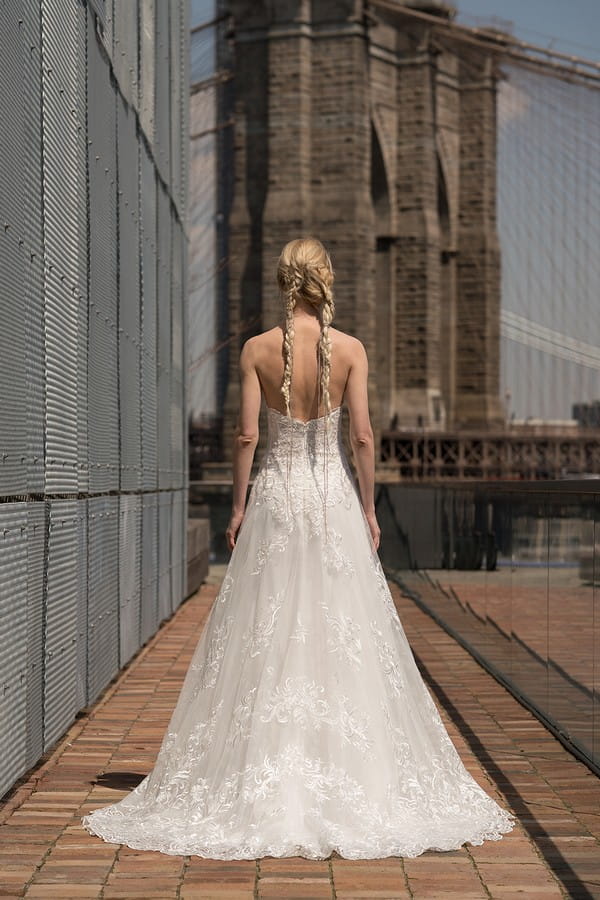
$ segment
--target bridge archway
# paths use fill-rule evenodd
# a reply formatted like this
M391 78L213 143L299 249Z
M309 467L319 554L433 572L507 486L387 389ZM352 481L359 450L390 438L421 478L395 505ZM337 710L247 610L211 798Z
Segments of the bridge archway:
M437 162L437 208L440 238L440 385L443 408L439 410L438 420L434 423L439 427L451 427L454 417L456 382L455 372L456 366L456 254L453 240L447 183L442 161L438 153ZM434 408L434 421L437 415Z
M376 323L376 359L378 394L379 394L381 423L384 428L389 427L394 414L393 405L393 394L395 362L394 238L391 232L391 220L392 216L389 183L382 147L375 122L371 120L371 168L370 187L374 218L374 231L373 235Z

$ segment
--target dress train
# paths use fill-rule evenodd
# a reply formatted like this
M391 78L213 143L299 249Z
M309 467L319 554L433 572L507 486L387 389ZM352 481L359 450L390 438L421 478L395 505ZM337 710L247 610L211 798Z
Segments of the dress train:
M106 840L165 853L223 859L298 856L323 860L336 850L344 858L414 857L429 849L445 851L500 838L514 826L513 817L486 794L464 767L418 670L373 544L341 440L341 419L339 407L330 414L330 433L324 416L305 423L268 408L268 445L249 496L246 513L223 581L195 651L153 771L121 801L85 816L85 828Z

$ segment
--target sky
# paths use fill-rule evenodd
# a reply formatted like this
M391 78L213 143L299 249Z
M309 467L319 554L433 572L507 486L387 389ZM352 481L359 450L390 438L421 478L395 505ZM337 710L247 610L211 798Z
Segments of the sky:
M471 26L485 25L486 21L478 22L474 20L478 17L488 21L492 17L512 23L513 27L509 29L514 36L522 40L588 59L600 61L600 0L463 0L453 0L459 11L455 21Z
M501 347L501 394L510 398L506 404L509 414L521 418L568 419L574 402L589 402L600 397L599 370L567 361L571 347L598 355L594 348L600 347L600 312L597 301L599 272L593 247L599 233L598 180L593 178L592 146L597 146L600 109L598 93L511 67L507 81L500 84L498 154L498 223L502 254L502 310L514 334L513 322L527 326L529 345L503 336ZM473 27L496 23L523 41L600 62L600 0L450 0L458 6L457 22ZM560 354L542 352L539 339L544 333L560 343Z
M559 51L600 61L600 0L463 0L451 0L458 8L457 21L469 25L477 25L473 17L495 17L513 23L512 33L520 39L555 49ZM206 19L214 7L214 0L191 0L191 18L196 22Z

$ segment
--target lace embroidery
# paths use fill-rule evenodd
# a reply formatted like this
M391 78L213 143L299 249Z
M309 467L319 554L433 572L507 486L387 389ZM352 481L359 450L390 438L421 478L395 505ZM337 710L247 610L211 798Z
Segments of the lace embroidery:
M283 589L273 596L269 596L267 600L266 618L251 626L244 633L242 638L244 650L248 650L250 657L256 656L263 650L267 648L274 631L278 613L282 605L282 597L283 593Z
M392 741L395 762L399 770L404 771L412 760L412 754L410 749L410 745L402 729L393 724L388 707L383 701L380 705L386 722L387 729Z
M233 616L227 616L223 622L215 625L213 631L213 636L204 660L196 663L192 663L190 667L192 671L199 671L195 694L216 684L227 642L234 620Z
M327 702L323 698L324 689L315 682L303 676L293 677L289 676L282 684L277 686L272 690L269 700L265 705L265 713L261 717L261 721L265 722L276 721L280 723L291 722L305 728L310 723L312 727L319 728L321 719L326 717L329 710Z
M231 598L234 582L232 575L228 573L226 573L217 596L216 600L223 603L227 602Z
M370 555L372 569L375 577L377 595L388 613L389 620L396 630L404 636L404 631L393 600L387 580L377 553L375 552Z
M119 804L98 810L84 818L84 824L93 834L98 828L107 840L118 843L126 837L129 846L145 848L149 846L178 855L193 853L223 859L253 859L264 856L300 855L320 859L329 855L335 843L347 858L378 858L395 855L414 858L426 849L457 849L467 840L472 844L480 844L487 839L497 840L513 827L513 817L495 804L464 770L458 778L446 776L436 768L428 779L412 780L410 794L403 785L389 785L385 803L373 801L362 784L343 767L315 756L306 756L298 745L287 743L279 753L265 753L261 760L230 773L211 787L202 778L197 781L192 792L185 787L179 798L176 785L185 781L174 782L173 804L163 809L163 839L154 838L153 799L145 797L148 778ZM290 790L300 784L306 796L308 816L303 824L314 823L316 835L325 830L330 837L322 844L317 837L298 841L283 828L279 839L265 842L259 830L245 829L243 840L239 840L240 810L251 810L258 805L265 810L260 822L276 825L289 808L286 802ZM324 807L335 804L346 817L332 823L324 814ZM469 815L469 824L457 819L456 802ZM133 823L128 816L127 807L135 803L139 811ZM185 809L185 818L178 811Z
M269 442L252 488L250 501L256 506L268 508L277 526L276 533L269 539L263 539L258 544L253 574L260 574L275 553L283 553L287 548L290 536L299 528L305 540L323 536L325 498L323 453L325 421L323 417L305 423L289 418L269 408ZM326 509L341 505L349 510L356 490L348 464L342 449L340 423L340 406L331 413L331 424L337 431L337 451L328 455ZM341 536L328 527L327 532L328 540L322 544L324 562L329 571L355 574L351 559L340 551ZM288 482L286 468L291 454L293 460L295 477Z
M349 576L355 575L355 569L354 565L348 556L342 552L341 548L342 542L342 538L341 534L329 527L329 540L322 548L322 556L327 569L334 572L341 572Z
M290 635L290 639L306 644L306 639L308 634L308 630L302 623L298 614L296 620L297 626L293 633Z
M239 703L234 709L230 731L226 740L227 745L232 746L240 742L248 740L250 733L250 727L252 715L252 708L257 690L258 688L254 687L244 695Z
M397 696L401 696L404 691L405 685L397 661L397 655L392 648L392 646L384 640L382 632L375 621L371 621L371 628L375 641L379 658L383 671L387 677L388 683L392 690Z
M157 767L150 777L157 782L156 798L157 802L177 808L185 805L185 793L189 790L198 800L206 786L196 784L192 772L190 761L200 762L208 752L213 743L216 725L223 704L221 700L212 710L209 720L195 724L186 741L182 742L178 733L169 731L164 740L161 750L164 759L168 759L168 766Z
M292 723L303 728L310 728L318 732L324 723L334 728L344 741L357 749L368 758L372 758L373 741L369 736L369 715L353 707L349 698L343 694L330 704L324 697L324 687L304 677L300 676L296 678L288 677L283 684L275 687L271 692L268 700L265 705L265 713L261 717L261 721L266 723L273 722L284 724Z
M344 741L359 749L367 759L372 759L376 756L373 752L374 741L369 736L370 719L367 713L361 713L351 706L351 702L347 696L341 695L338 700L338 715L332 724L336 725Z
M362 661L360 655L362 647L360 639L360 626L344 613L337 615L330 614L328 606L322 604L329 630L327 638L327 645L330 651L346 660L357 668L361 667Z
M256 567L251 574L260 574L274 552L283 552L287 547L289 537L293 529L291 520L283 525L287 530L281 531L271 538L260 541L258 548L256 560Z

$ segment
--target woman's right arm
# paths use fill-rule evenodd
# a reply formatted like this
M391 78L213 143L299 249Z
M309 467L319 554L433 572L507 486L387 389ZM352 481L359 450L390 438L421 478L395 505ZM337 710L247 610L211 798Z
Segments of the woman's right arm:
M374 497L375 467L374 452L374 438L369 414L367 382L368 372L368 359L364 346L358 339L354 339L355 346L352 347L352 360L346 385L344 398L349 411L349 436L358 478L361 503L368 522L375 549L379 547L380 531L375 514Z

